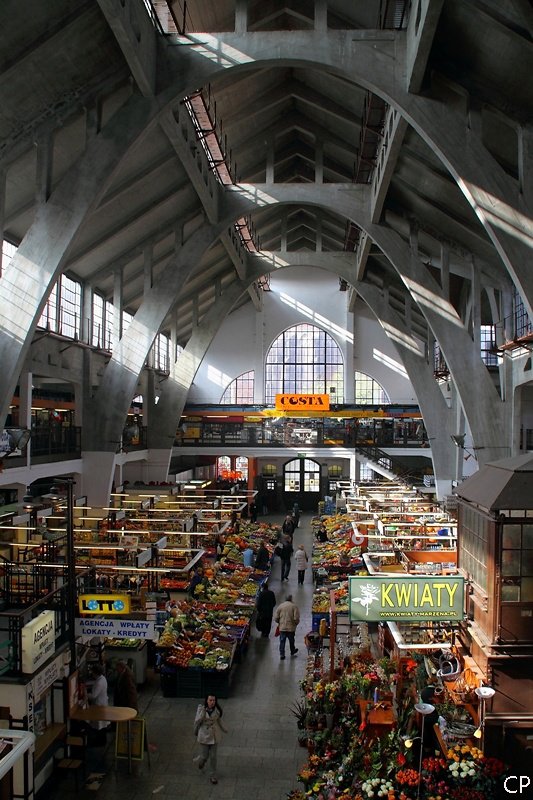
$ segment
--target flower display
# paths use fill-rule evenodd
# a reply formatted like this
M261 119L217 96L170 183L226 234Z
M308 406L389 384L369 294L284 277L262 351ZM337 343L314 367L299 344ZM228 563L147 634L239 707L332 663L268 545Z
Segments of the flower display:
M352 657L350 667L341 677L333 681L324 678L317 683L301 682L307 713L305 724L310 752L308 761L300 770L298 778L306 791L295 790L289 794L290 800L367 800L381 798L388 800L485 800L500 796L507 771L505 765L497 759L485 757L480 749L465 743L450 745L447 753L424 758L420 775L414 765L412 751L405 748L404 743L408 722L412 717L412 701L408 697L397 700L395 723L379 734L366 711L373 706L367 700L372 688L387 691L397 674L397 664L389 659L377 660L368 653L360 653ZM326 724L326 714L333 714L333 718Z

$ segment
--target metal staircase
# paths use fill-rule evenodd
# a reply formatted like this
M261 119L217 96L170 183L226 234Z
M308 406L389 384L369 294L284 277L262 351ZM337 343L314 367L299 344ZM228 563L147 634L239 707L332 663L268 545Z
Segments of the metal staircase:
M373 445L368 445L360 443L356 443L355 448L356 452L365 457L369 466L376 472L391 480L397 480L410 487L415 488L423 483L424 476L421 470L409 469L404 463L390 455L386 452Z

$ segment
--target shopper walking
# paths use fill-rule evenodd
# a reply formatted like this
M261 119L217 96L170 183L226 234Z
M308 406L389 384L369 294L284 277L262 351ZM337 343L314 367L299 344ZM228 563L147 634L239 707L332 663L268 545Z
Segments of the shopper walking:
M298 548L295 553L294 559L298 572L298 584L301 585L304 583L305 571L308 565L308 556L306 552L303 544L300 544Z
M279 646L280 652L280 660L285 660L285 650L286 642L288 639L291 655L295 656L299 650L295 646L295 632L300 620L300 614L298 606L292 600L292 596L290 593L284 602L279 605L275 612L274 619L279 626L280 634L280 642Z
M250 522L254 523L257 521L258 509L258 507L254 499L249 507L250 518Z
M257 612L256 628L261 632L262 637L268 638L271 630L272 621L274 610L276 606L276 598L274 592L269 589L268 582L264 581L258 596L256 604Z
M294 526L295 529L299 527L300 513L300 511L298 502L295 502L293 506L292 513L293 518Z
M292 538L294 533L295 527L293 518L291 513L288 513L282 525L282 534L288 536Z
M124 660L117 660L116 667L117 676L114 688L114 705L119 706L132 708L138 711L138 696L135 678L132 671Z
M207 695L204 702L198 706L194 723L194 733L201 748L201 753L193 759L201 771L209 759L211 783L217 784L217 746L221 736L221 731L228 733L222 721L223 712L215 695Z
M261 496L261 512L264 516L268 515L269 511L268 504L268 496L265 492Z
M281 580L289 580L289 576L291 568L291 557L293 552L293 548L292 543L287 541L281 543L281 548L278 547L278 553L280 558L281 564Z

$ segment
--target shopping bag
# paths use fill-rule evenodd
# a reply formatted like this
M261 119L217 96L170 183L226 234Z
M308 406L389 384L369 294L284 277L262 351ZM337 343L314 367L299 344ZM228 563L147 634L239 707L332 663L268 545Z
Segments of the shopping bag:
M277 625L275 631L275 635L277 638L280 634L280 630L279 625Z

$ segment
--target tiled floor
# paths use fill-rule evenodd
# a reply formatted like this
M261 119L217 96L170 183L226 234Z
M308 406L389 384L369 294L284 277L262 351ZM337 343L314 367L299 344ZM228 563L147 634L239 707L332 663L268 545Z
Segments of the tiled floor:
M113 768L114 736L109 736L108 748L92 748L88 762L89 771L107 773L99 791L83 790L75 794L72 779L64 779L38 800L145 800L152 797L156 800L205 800L218 797L230 800L284 800L290 789L298 785L296 779L298 768L307 756L306 750L298 747L296 720L287 706L300 697L299 680L304 677L307 652L302 638L311 628L312 572L309 564L304 585L298 587L296 567L292 565L289 583L280 581L280 563L277 558L269 581L279 603L291 592L301 611L301 622L296 635L297 656L290 658L288 646L286 661L281 661L273 627L270 639L265 639L253 628L247 654L235 673L230 698L220 701L228 731L218 749L218 786L211 785L207 766L203 774L191 760L198 751L192 728L198 699L164 698L160 692L158 676L145 688L140 697L140 713L146 717L150 748L151 768L144 762L134 765L132 774L128 776L126 764L121 762L115 772ZM303 542L309 555L311 550L310 514L303 514L295 538L295 546ZM281 523L282 517L271 520Z

